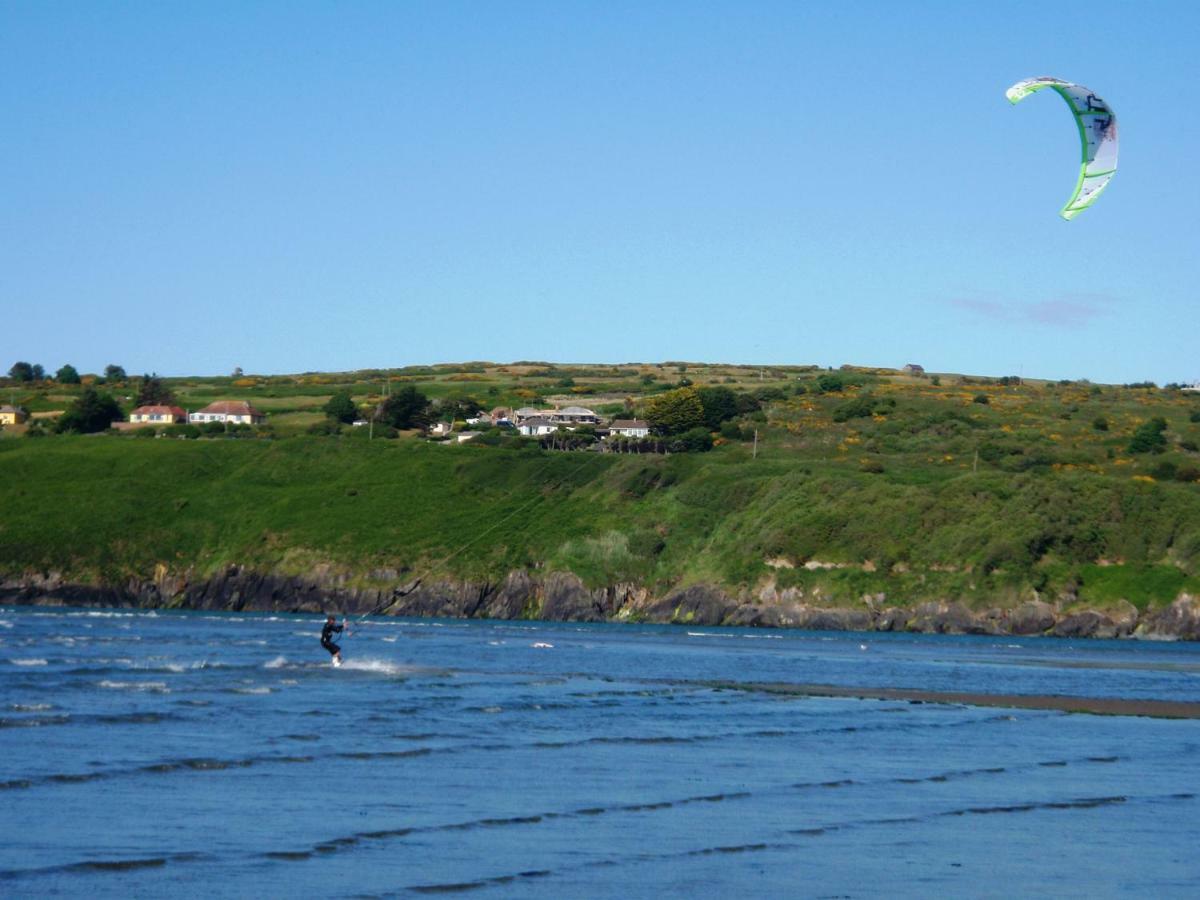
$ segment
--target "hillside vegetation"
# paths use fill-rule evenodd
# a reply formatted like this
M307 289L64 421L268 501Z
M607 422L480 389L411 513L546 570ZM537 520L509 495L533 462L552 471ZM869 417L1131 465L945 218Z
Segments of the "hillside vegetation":
M892 603L954 598L974 607L1011 604L1038 595L1099 608L1125 599L1146 610L1200 586L1200 397L1179 390L937 376L912 378L889 370L730 367L683 364L604 366L495 365L480 363L394 371L231 379L166 379L181 403L194 408L215 399L247 399L271 415L270 425L252 438L143 439L130 435L20 437L20 428L0 439L0 576L54 571L87 583L114 584L164 568L206 575L234 564L299 575L323 565L363 583L404 574L497 580L513 569L574 572L591 586L630 582L658 591L699 582L749 594L768 584L843 603L884 592ZM664 455L550 451L534 446L436 445L415 435L369 440L361 428L328 435L306 434L335 390L345 390L367 405L398 384L414 384L434 400L469 396L487 407L572 400L612 415L638 411L645 399L682 381L756 394L760 407L726 426L712 452ZM25 386L15 400L35 412L62 409L73 393L64 385Z

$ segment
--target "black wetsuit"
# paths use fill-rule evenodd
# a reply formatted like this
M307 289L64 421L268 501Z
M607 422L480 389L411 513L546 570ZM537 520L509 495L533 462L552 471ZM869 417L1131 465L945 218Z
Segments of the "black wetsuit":
M336 656L340 651L340 646L332 641L332 636L334 632L341 632L344 626L335 624L334 622L327 621L323 628L321 636L321 644L331 655Z

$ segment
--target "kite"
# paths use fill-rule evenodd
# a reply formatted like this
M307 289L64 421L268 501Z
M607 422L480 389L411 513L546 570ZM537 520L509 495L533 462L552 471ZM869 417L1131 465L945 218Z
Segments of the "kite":
M1078 127L1082 148L1082 160L1080 172L1074 191L1059 215L1069 221L1094 203L1116 172L1118 151L1118 129L1115 115L1107 104L1086 87L1049 76L1024 79L1006 90L1006 97L1013 105L1043 88L1050 88L1060 95L1070 108Z

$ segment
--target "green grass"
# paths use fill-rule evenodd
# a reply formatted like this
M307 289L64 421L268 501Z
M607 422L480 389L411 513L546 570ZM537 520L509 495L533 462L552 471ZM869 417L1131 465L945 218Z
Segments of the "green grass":
M849 384L841 393L817 393L816 372L798 367L761 370L730 366L502 366L475 364L377 372L271 376L240 387L230 378L167 379L191 408L213 399L247 399L269 411L276 440L139 440L125 435L0 439L0 574L51 570L116 584L160 566L204 576L232 563L301 574L322 563L364 579L376 568L497 580L513 569L574 571L591 586L630 581L656 589L700 581L752 592L768 583L847 604L882 591L891 603L951 598L980 606L1077 590L1082 603L1162 605L1200 576L1200 485L1185 476L1200 465L1200 424L1189 421L1200 398L1169 391L1036 383L1007 386L945 374L938 385L877 370L843 372ZM538 404L546 395L569 394L558 382L569 376L580 390L646 396L686 376L694 382L776 393L740 425L759 429L759 454L735 439L709 454L665 457L568 454L478 446L434 446L412 439L367 441L361 431L333 438L303 435L333 391L347 388L360 403L379 396L389 375L393 386L410 383L433 397L471 395L486 405ZM1126 452L1133 430L1154 415L1168 420L1169 452L1137 456ZM16 388L18 403L34 409L59 408L77 393L60 385ZM848 401L869 394L882 414L838 423L833 414ZM809 571L802 564L813 560L841 566ZM1102 415L1109 430L1092 427Z

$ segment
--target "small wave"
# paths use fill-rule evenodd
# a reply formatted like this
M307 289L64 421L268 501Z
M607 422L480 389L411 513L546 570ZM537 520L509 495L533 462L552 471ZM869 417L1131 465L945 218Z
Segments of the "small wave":
M44 666L48 664L47 658L11 658L9 661L14 665L27 667Z
M412 667L404 666L389 662L385 660L366 658L368 659L351 659L343 661L341 668L344 670L370 672L391 676L409 674L417 670Z
M287 664L287 658L281 655L269 661L263 665L263 668L270 669L276 669L285 667Z
M125 690L160 693L171 693L165 682L157 681L134 682L128 681L104 680L98 683L98 687L114 690Z
M63 725L70 721L70 716L65 714L45 716L33 716L25 718L0 718L0 729L11 728L27 728L58 725Z
M264 695L273 693L273 689L266 686L257 686L253 687L247 687L233 688L231 692L246 695Z
M40 712L47 711L54 708L52 704L44 703L26 704L14 703L9 705L8 710L16 712Z

